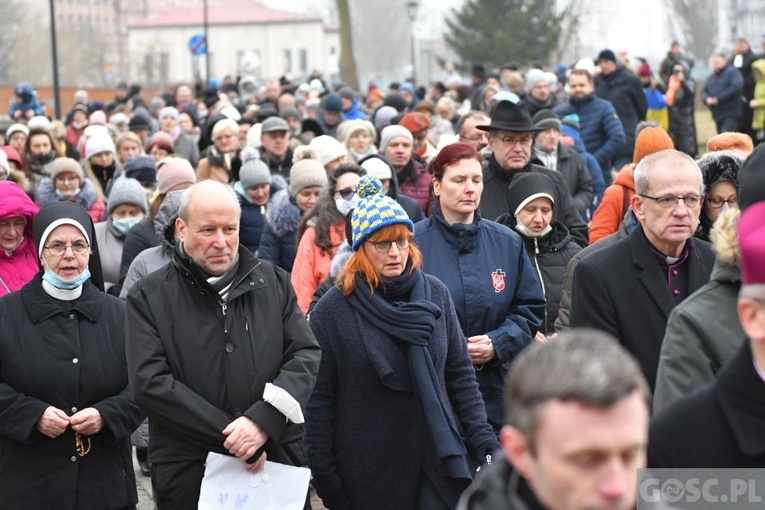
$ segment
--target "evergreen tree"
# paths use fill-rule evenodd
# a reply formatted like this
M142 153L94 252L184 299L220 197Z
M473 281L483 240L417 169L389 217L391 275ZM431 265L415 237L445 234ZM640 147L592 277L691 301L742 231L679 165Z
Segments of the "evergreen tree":
M465 64L482 62L488 66L499 66L508 61L513 61L520 65L545 64L558 47L560 34L567 17L574 15L571 4L562 11L557 13L556 0L467 0L460 9L453 9L450 17L446 19L447 30L445 36L446 41Z

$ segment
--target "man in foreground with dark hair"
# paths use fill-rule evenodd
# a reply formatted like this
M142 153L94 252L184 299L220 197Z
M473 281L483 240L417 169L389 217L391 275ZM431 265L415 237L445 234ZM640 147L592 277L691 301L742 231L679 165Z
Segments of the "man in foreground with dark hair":
M471 487L463 495L457 510L478 510L503 508L558 509L598 508L629 509L636 507L637 469L645 467L649 412L649 390L639 366L614 338L604 333L586 329L565 331L554 342L533 344L523 351L512 364L506 387L506 423L500 434L503 455L495 456L492 465L481 471Z

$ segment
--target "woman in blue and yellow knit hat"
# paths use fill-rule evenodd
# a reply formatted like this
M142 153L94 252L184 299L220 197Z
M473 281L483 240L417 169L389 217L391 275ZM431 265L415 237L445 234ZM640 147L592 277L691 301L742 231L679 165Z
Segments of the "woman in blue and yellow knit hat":
M310 318L310 325L322 348L322 358L316 385L306 413L307 445L314 486L328 508L360 508L371 509L454 508L462 491L467 487L478 462L490 462L492 452L500 446L487 420L468 351L449 293L443 283L421 271L422 256L413 239L413 225L403 208L394 200L381 193L382 183L371 175L359 180L357 207L350 213L351 245L354 252L338 276L338 283L320 299ZM465 443L459 431L464 430Z

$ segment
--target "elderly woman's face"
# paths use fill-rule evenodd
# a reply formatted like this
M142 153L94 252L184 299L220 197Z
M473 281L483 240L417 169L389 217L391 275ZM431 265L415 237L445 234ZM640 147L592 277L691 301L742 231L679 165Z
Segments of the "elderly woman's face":
M49 269L65 281L75 280L87 267L89 260L89 246L84 236L80 230L72 225L61 225L53 230L46 240L46 244L43 250L42 259L43 268Z
M9 218L0 219L0 247L7 252L11 252L19 246L23 239L24 231L27 221L25 217L13 217Z
M230 129L225 129L222 133L221 132L213 143L220 153L231 153L236 152L239 147L238 133L233 133Z
M383 277L392 278L400 276L403 272L406 266L409 256L409 245L412 237L390 241L375 242L368 240L364 242L362 248L376 271Z
M545 230L552 220L553 211L553 207L551 202L548 198L540 197L528 203L516 216L517 221L522 224L535 235L540 235Z

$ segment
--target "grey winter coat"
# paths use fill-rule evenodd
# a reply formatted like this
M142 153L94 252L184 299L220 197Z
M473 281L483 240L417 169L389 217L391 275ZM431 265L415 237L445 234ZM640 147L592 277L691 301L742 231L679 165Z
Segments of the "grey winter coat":
M182 192L178 191L169 194L164 200L154 220L155 233L160 242L159 246L152 247L141 252L130 265L120 295L120 299L126 299L129 291L141 278L157 270L172 261L174 248L176 241L174 235L175 231L174 227L181 201Z
M714 244L716 259L709 282L677 306L670 315L661 350L652 410L657 413L698 388L715 380L717 374L724 364L737 353L746 337L738 319L737 308L738 293L741 286L738 240L736 226L739 214L737 210L731 214L721 215L715 226Z
M183 157L189 161L192 166L195 170L200 158L199 148L195 140L189 135L182 132L174 142L174 147L175 153Z
M94 233L97 240L103 275L105 291L108 291L119 282L119 273L125 236L114 227L112 223L112 218L109 216L107 220L94 225Z

